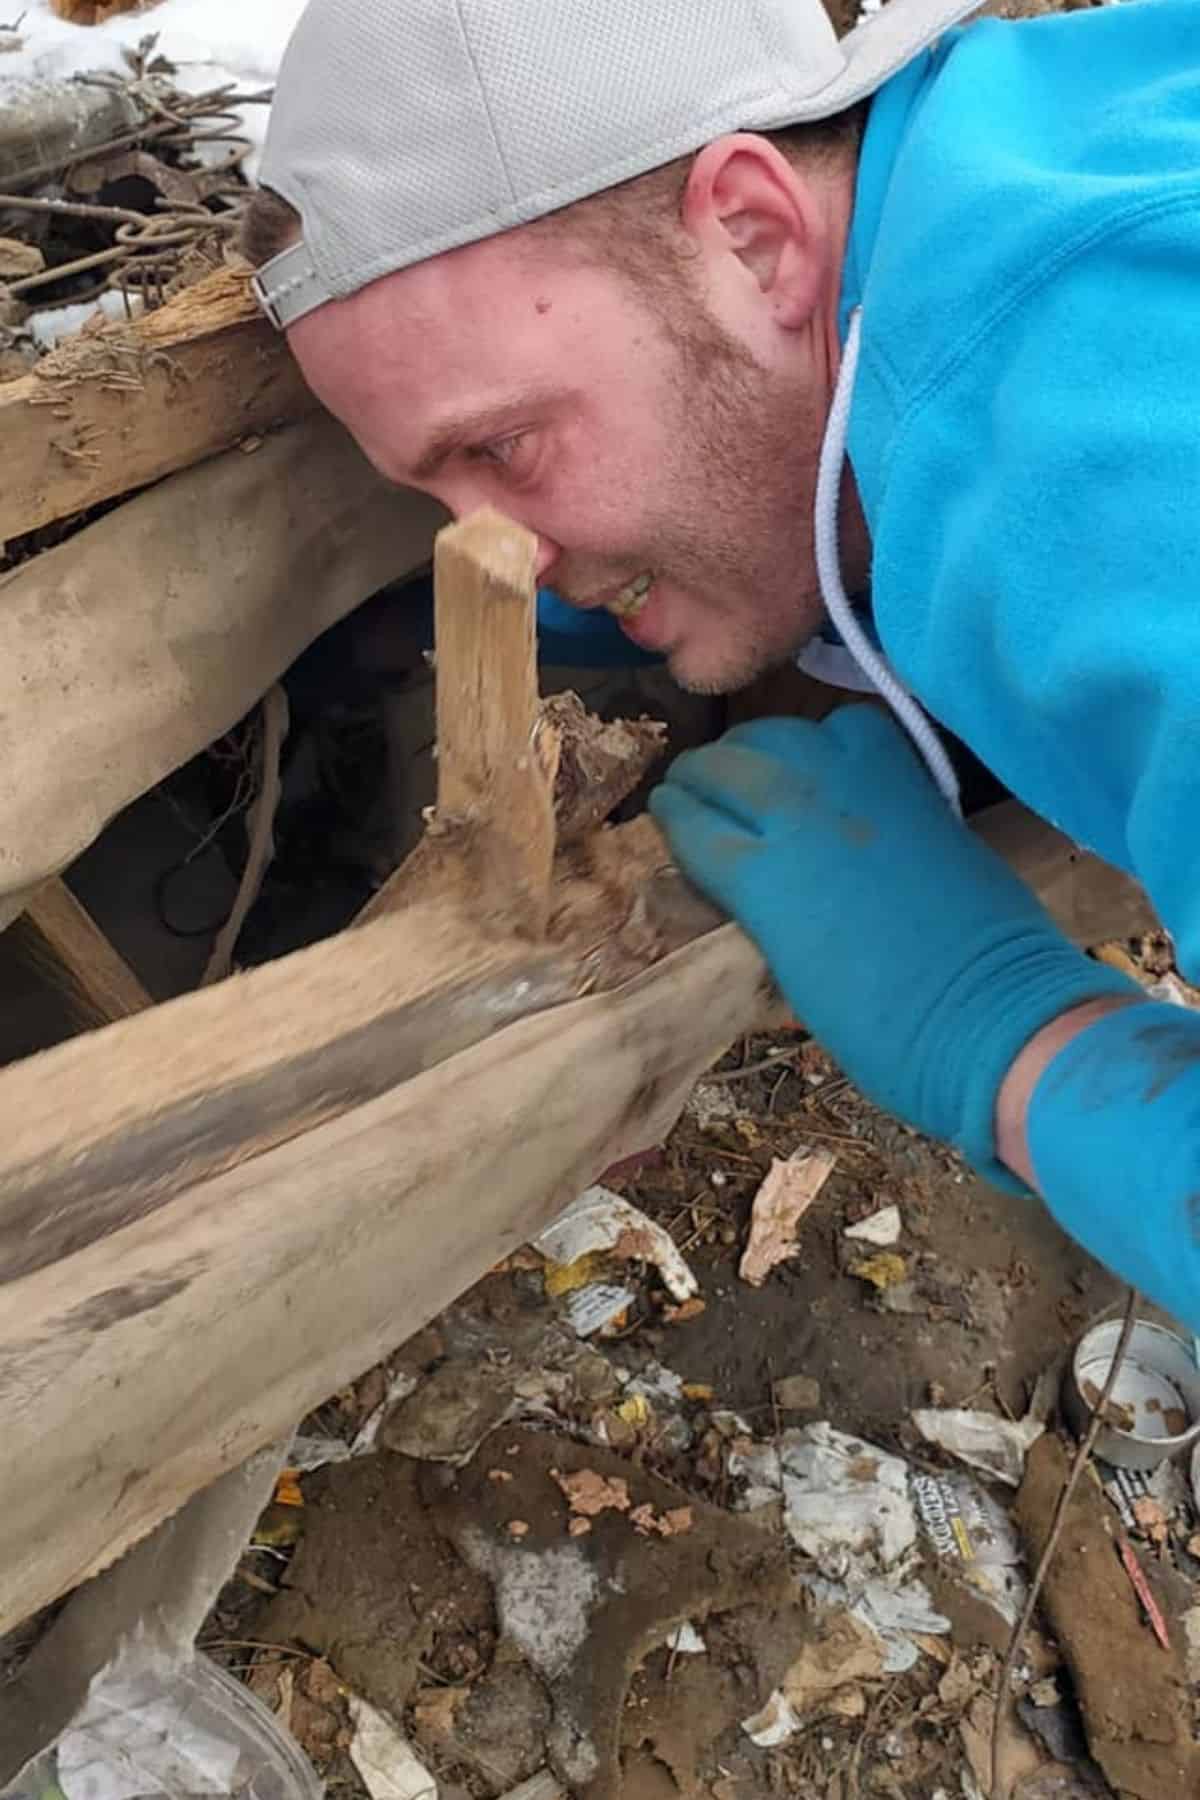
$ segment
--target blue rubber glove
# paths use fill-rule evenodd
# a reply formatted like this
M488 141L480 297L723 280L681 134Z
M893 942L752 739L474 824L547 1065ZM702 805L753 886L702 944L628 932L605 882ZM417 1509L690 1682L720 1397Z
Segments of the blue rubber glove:
M995 1159L994 1110L999 1086L1018 1052L1039 1029L1068 1008L1102 995L1140 992L1126 977L1085 957L1064 938L1026 887L954 817L897 725L873 706L845 706L820 724L794 719L764 719L737 727L715 744L679 756L649 802L683 871L755 939L793 1010L862 1090L883 1107L932 1136L954 1143L991 1181L1026 1192Z

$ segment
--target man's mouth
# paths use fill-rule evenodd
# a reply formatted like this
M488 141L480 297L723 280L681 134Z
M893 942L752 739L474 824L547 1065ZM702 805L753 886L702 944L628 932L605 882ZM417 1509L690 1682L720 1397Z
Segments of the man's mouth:
M645 606L654 578L652 572L644 571L622 587L616 595L605 603L606 609L621 620L635 619Z

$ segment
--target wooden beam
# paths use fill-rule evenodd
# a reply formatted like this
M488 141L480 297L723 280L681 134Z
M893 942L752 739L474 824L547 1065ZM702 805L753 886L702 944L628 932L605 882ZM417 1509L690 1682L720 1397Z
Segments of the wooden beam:
M259 314L248 287L249 270L230 267L215 271L149 315L73 336L44 358L28 376L0 385L0 544L159 479L283 422L301 418L316 407L283 340Z
M972 827L1033 891L1064 933L1081 948L1090 949L1107 940L1134 936L1157 928L1158 920L1146 893L1133 878L1085 850L1018 802L1009 800L984 809L970 820Z
M0 1430L6 1449L0 1489L0 1632L99 1569L202 1487L377 1360L535 1231L615 1159L661 1139L701 1070L760 1015L766 983L760 958L740 932L727 927L706 934L620 989L525 1019L246 1165L185 1190L160 1209L9 1285L0 1314ZM61 1049L97 1047L172 1015L170 1005ZM352 935L379 944L381 970L403 941L391 919ZM310 1016L311 988L302 981L292 996L295 1020ZM239 984L232 981L176 1005L208 1005ZM51 1086L75 1101L87 1085L61 1086L61 1067Z
M14 930L21 937L30 960L43 968L54 984L65 989L82 1028L95 1027L142 1012L155 1004L151 995L61 878L55 877L36 892Z
M555 844L554 786L557 763L552 733L540 730L536 635L536 537L491 509L484 509L463 522L440 531L435 544L435 637L437 661L437 829L454 835L480 886L480 901L491 914L506 911L516 928L536 938L544 934L548 920Z
M326 415L316 414L267 437L253 455L234 449L158 484L55 547L0 578L0 925L7 924L38 885L71 863L114 815L241 719L311 640L373 592L426 561L443 511L427 498L395 488L378 477L343 430Z

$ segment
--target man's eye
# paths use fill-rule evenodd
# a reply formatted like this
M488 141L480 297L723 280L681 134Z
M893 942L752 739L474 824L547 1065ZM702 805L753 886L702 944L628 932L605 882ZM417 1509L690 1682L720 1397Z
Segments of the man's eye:
M513 469L517 463L527 461L528 433L516 433L507 437L496 439L472 448L468 453L473 460L482 461L509 470Z

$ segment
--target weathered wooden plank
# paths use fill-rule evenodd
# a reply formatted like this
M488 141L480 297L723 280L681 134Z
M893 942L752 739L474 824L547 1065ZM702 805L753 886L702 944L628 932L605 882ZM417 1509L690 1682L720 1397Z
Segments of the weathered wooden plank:
M155 1004L151 995L61 878L55 877L36 892L14 930L22 936L27 954L45 969L51 981L65 989L83 1027L98 1026L142 1012Z
M522 1022L244 1166L181 1193L166 1206L9 1286L0 1313L0 1430L6 1449L0 1492L0 1631L105 1565L195 1491L251 1453L429 1319L577 1194L609 1161L661 1139L701 1070L760 1015L765 985L761 960L743 935L728 926L703 936L615 993L590 997ZM387 941L389 920L354 935ZM124 1032L163 1016L169 1007L110 1030ZM303 987L295 1011L308 1011Z
M1066 935L1083 948L1091 948L1109 939L1133 936L1156 928L1157 916L1144 890L1127 874L1080 848L1062 833L1017 802L1009 800L989 807L973 817L970 824L1033 890Z
M425 562L443 513L431 500L384 483L333 419L318 413L267 437L252 456L234 449L162 482L0 580L0 926L9 922L35 887L73 861L116 812L218 737L246 713L312 639L374 591Z
M314 411L315 404L281 338L258 313L248 288L248 271L231 267L218 270L145 317L74 337L49 354L29 376L0 385L0 543L129 491L216 454L248 436Z

